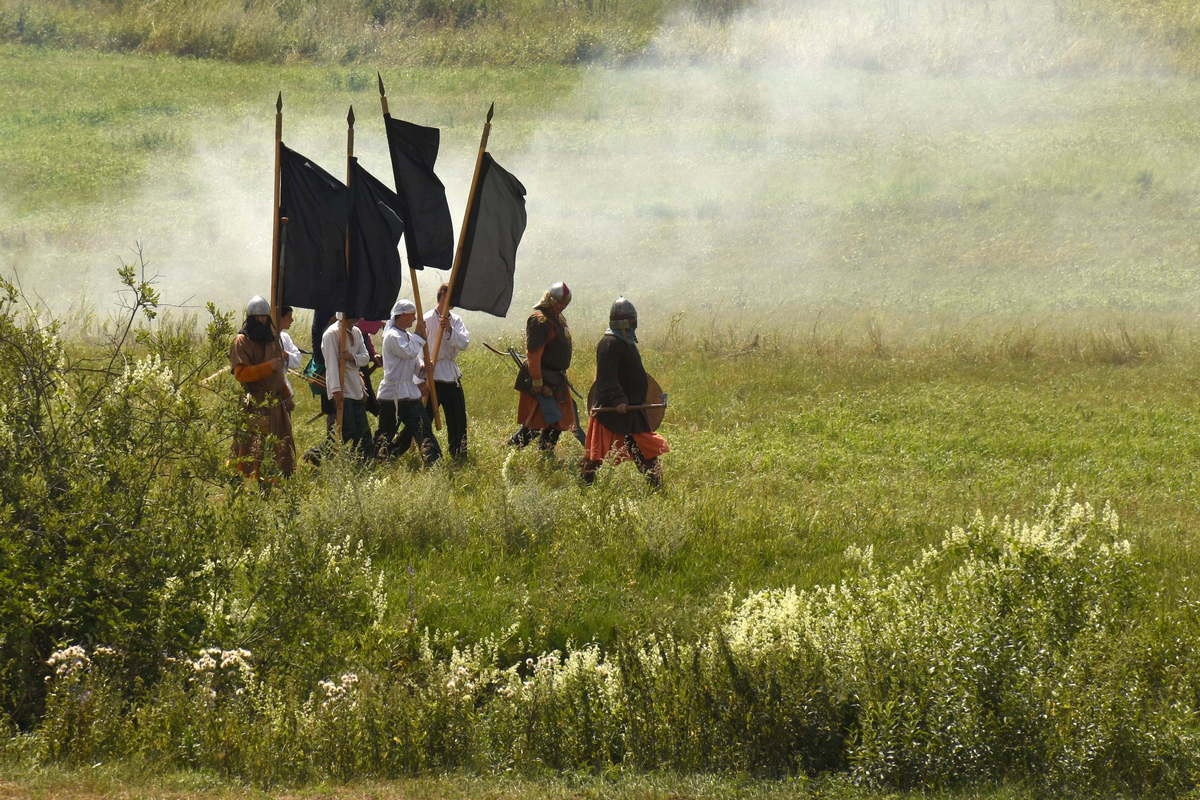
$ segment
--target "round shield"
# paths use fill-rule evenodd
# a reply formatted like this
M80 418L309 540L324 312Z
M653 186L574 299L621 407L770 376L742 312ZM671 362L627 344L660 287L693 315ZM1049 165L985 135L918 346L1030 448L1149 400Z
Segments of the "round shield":
M647 380L648 384L645 403L650 404L660 404L664 407L650 408L644 410L650 431L656 431L660 426L665 415L666 395L653 377L647 373Z

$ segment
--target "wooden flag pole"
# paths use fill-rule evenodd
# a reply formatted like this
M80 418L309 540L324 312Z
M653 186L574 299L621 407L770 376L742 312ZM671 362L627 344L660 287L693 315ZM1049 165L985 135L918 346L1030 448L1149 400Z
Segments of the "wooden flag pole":
M488 110L475 165L471 184L451 272L445 297L439 304L438 315L442 320L448 314L460 271L463 249L468 232L469 223L473 211L484 155L489 137L494 108L494 101ZM440 335L434 344L433 357L436 363L442 338Z
M442 426L439 403L433 374L435 365L431 360L428 340L427 338L423 348L423 354L426 365L426 377L425 384L428 391L433 412L433 421L435 429L441 430ZM419 321L424 320L424 316L417 275L417 271L413 264L410 256L409 261L410 279ZM380 73L376 72L382 110L385 121L390 117L385 89ZM401 187L395 187L398 193Z
M338 321L338 334L339 340L338 365L339 385L342 397L336 401L336 419L339 435L344 439L344 425L345 421L344 412L345 390L345 357L347 353L347 333L346 326L342 324L345 318L345 309L342 309L344 318ZM347 170L346 185L349 190L352 179L354 151L354 114L352 104L348 110L347 121L348 130L347 141ZM350 244L351 228L348 224L346 232L344 257L347 278L351 269L351 249Z
M426 365L425 385L429 393L430 401L433 412L433 422L436 430L441 430L442 425L439 405L434 377L435 364L432 360L427 337L422 349ZM417 310L418 320L424 321L424 315L416 271L412 266L410 261L410 278L413 290L414 300ZM428 337L429 331L425 330ZM439 341L441 333L439 331Z
M279 330L279 310L281 302L280 269L280 222L281 176L282 118L282 94L280 90L277 98L276 109L274 147L274 170L272 244L272 264L270 298L271 313L275 331Z

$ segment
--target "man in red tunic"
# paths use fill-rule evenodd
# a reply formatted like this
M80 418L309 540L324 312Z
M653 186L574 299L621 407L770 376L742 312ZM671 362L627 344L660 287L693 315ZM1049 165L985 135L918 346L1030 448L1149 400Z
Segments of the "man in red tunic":
M525 447L537 438L541 451L552 453L562 432L576 429L577 415L566 374L572 355L571 334L562 312L571 301L571 293L566 284L558 281L548 289L527 320L526 337L528 385L524 373L518 377L518 420L520 427L507 442L512 446Z
M264 445L268 438L273 439L274 461L285 478L292 473L294 466L294 446L290 414L294 406L291 388L286 377L288 358L273 327L268 300L256 295L248 302L246 320L232 343L229 356L232 373L245 389L243 404L245 413L244 424L234 438L233 457L239 471L246 477L259 478Z
M670 450L666 439L653 431L645 409L635 408L646 404L650 381L641 361L636 339L637 313L633 304L620 296L610 309L610 324L597 346L595 386L592 394L596 407L611 408L615 410L590 413L585 446L585 455L581 463L581 475L585 483L593 483L597 469L606 459L616 463L632 459L654 488L661 487L661 465L657 458Z

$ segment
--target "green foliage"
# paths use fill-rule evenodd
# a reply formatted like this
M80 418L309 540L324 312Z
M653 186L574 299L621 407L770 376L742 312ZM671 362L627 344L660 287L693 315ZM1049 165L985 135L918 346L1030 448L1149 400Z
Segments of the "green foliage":
M152 676L158 668L159 653L176 649L198 631L201 622L199 584L188 579L202 568L213 532L213 514L193 511L206 508L205 481L215 475L214 439L195 387L195 377L213 363L219 344L197 342L190 332L147 337L137 346L131 334L136 318L154 319L158 295L127 266L120 273L128 295L125 318L112 329L106 354L75 357L64 347L59 323L44 323L35 308L20 309L17 289L5 280L6 297L0 305L0 367L5 385L15 387L0 407L0 504L4 518L3 561L0 565L0 673L4 678L0 706L18 722L28 725L40 707L46 658L59 643L105 643L125 654L130 675ZM223 339L228 333L219 327L213 334Z
M1196 629L1180 617L1152 622L1151 601L1137 592L1130 545L1119 536L1115 514L1072 502L1070 492L1057 491L1035 522L977 518L897 571L879 568L869 550L853 552L859 571L839 584L807 590L769 590L734 599L719 626L696 639L631 635L609 649L594 644L503 662L510 633L460 648L419 636L399 661L310 683L257 673L246 651L203 650L195 659L183 659L125 715L105 704L119 675L78 648L56 655L47 718L34 738L44 758L92 759L104 754L144 757L167 766L200 767L265 783L317 778L385 777L448 769L603 772L614 767L748 773L769 776L845 771L862 784L905 790L1013 780L1056 793L1181 795L1198 783Z

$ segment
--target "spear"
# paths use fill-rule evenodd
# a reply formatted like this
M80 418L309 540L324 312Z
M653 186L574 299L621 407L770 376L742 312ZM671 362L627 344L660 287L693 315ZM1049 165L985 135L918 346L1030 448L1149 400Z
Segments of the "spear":
M483 159L489 137L494 108L494 101L488 110L478 151L463 221L460 231L447 291L439 306L439 317L443 318L448 314L460 270L463 250L471 217L473 212ZM435 363L440 349L441 337L434 343L433 356Z
M662 402L660 403L655 403L628 405L626 407L626 411L632 411L652 409L667 408L667 403ZM619 412L619 408L615 406L597 406L589 410L591 415L595 415L599 413Z
M428 392L433 412L433 422L436 430L441 430L442 426L440 410L433 373L435 369L436 364L430 360L430 352L427 338L423 348L423 354L426 365L425 385ZM409 260L410 280L419 321L424 319L424 315L417 276L417 271L413 263L410 250ZM390 117L386 93L381 75L377 70L377 79L381 105L386 127L386 120ZM402 187L396 186L398 193ZM409 237L406 231L406 244Z
M279 257L280 241L281 159L282 135L282 95L281 90L277 96L274 147L274 189L272 239L271 312L275 330L278 330L280 298L280 261Z

